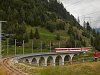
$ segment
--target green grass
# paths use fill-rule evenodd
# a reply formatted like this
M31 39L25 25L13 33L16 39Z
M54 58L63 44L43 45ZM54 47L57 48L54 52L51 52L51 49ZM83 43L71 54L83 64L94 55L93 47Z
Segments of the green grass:
M19 67L20 69L23 68L25 69L22 69L23 71L28 73L30 75L34 75L32 74L37 75L100 75L100 62L89 62L87 63L75 64L63 66L49 67L34 67L27 65L18 64L16 65L18 69Z
M16 54L18 55L22 55L23 54L23 50L22 46L20 47L16 47ZM9 51L8 56L14 56L15 53L14 46L13 46L9 48ZM32 48L24 48L24 54L28 54L32 53ZM3 57L6 57L7 55L7 50L5 49L3 49L2 52ZM33 53L37 53L41 52L41 49L33 49ZM49 49L42 49L42 52L49 52Z
M60 40L62 44L61 43L61 47L65 42L65 39L66 41L69 37L66 32L62 30L63 31L56 31L53 33L50 32L46 29L42 27L38 27L38 30L40 35L40 39L36 40L34 38L34 43L38 45L38 48L36 49L34 49L34 53L40 52L41 50L40 45L41 47L40 43L42 40L43 44L44 42L47 47L47 48L44 49L43 52L48 52L49 51L49 47L48 46L50 45L50 41L57 44L56 45L55 47L59 47L58 44L58 42L60 41L56 40L56 34L59 33L61 37L61 40ZM25 43L25 54L32 53L32 42L30 39L29 42ZM7 54L7 50L6 41L3 41L2 47L3 45L2 51L2 55L5 57ZM9 56L14 56L14 45L10 45L9 50ZM36 27L32 27L27 25L26 33L29 34L32 28L34 34ZM15 53L19 54L22 54L23 52L22 46L20 47L17 46L16 50L17 52Z
M40 52L41 51L40 44L41 40L44 44L45 42L46 48L42 51L44 52L48 52L49 51L49 47L48 47L50 44L50 40L54 45L54 46L52 50L53 50L53 52L55 47L59 47L59 43L58 45L59 41L57 39L56 41L56 36L59 32L61 38L60 43L61 41L61 47L65 47L65 44L68 39L69 39L69 35L67 33L68 28L67 24L65 28L67 29L67 30L62 30L56 31L53 33L50 32L46 29L42 27L38 27L38 30L40 35L40 39L36 40L37 39L34 39L34 43L38 45L38 48L36 49L34 49L34 53ZM25 43L25 54L32 53L32 42L30 39L29 42ZM2 55L5 57L7 54L6 41L3 41ZM27 28L26 33L29 34L32 28L34 34L36 28L34 27L30 27L32 26L27 25ZM14 45L12 45L11 47L10 45L9 52L9 56L14 56ZM18 51L15 53L19 54L22 54L23 52L22 46L20 47L17 46L16 50ZM83 34L82 33L82 30L78 30L80 29L77 30L79 35ZM88 40L88 39L84 37L81 39L85 38L86 40ZM88 45L88 41L87 41L87 45ZM76 27L73 28L76 29Z
M98 63L87 63L75 65L66 66L64 67L49 67L45 69L44 68L41 72L41 75L100 75L100 70L99 72L100 66L100 62Z
M40 39L40 40L48 42L49 41L55 41L57 39L55 39L57 34L59 33L61 37L61 40L66 40L70 37L67 35L67 32L63 30L57 31L56 31L53 33L50 32L46 29L42 27L43 28L39 27L38 26L38 30L41 38ZM27 28L26 32L29 34L31 30L31 28L34 34L36 27L27 26Z

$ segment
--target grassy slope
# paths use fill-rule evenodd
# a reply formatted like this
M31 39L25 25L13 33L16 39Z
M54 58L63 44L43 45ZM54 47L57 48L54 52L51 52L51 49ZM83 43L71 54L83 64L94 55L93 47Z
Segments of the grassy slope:
M54 41L57 33L59 33L61 37L61 41L62 40L68 39L69 35L68 37L67 32L63 31L64 30L60 31L56 31L53 33L49 32L48 30L44 28L38 27L39 35L40 33L41 39L40 40L48 42L46 41ZM27 28L26 32L29 34L32 28L33 32L35 32L35 27L27 26Z
M36 67L37 68L23 65L18 66L18 65L16 66L20 68L24 67L26 69L22 71L24 71L28 73L30 74L28 75L33 75L31 74L38 75L100 75L100 62L92 62L88 63L76 64L63 66L57 67L59 66L55 67L41 67L43 68L38 67L40 68Z
M66 41L69 37L66 32L67 31L56 31L53 33L49 32L48 30L44 28L38 27L38 30L41 38L38 40L37 40L39 48L38 50L34 50L34 52L40 52L40 43L41 41L45 42L46 45L49 45L50 44L50 40L51 41L58 43L58 41L56 39L56 34L59 33L61 37L61 42L65 42L65 39ZM25 53L31 53L32 51L32 42L30 39L28 43L25 43ZM27 28L26 33L29 34L32 28L34 34L36 28L34 27L30 27L32 26L27 25ZM3 42L3 46L2 50L3 48L2 52L4 56L8 54L6 54L7 52L6 41L4 44ZM9 46L9 53L10 55L14 55L14 46ZM22 54L23 50L22 47L18 47L16 48L17 50L17 54ZM45 52L49 51L45 49L42 51L47 51ZM66 27L67 27L67 26L66 25Z
M69 26L67 23L65 29L67 30L62 30L56 31L53 33L49 32L47 29L39 27L38 28L39 33L41 38L38 40L37 41L39 49L38 50L34 50L34 52L40 52L41 48L40 50L40 42L42 41L43 42L48 46L50 43L50 41L54 41L52 42L55 43L57 48L58 46L59 48L59 43L58 45L59 41L56 40L56 34L59 33L61 38L61 41L60 39L62 46L61 47L65 46L63 45L69 38L69 34L68 36L67 31L69 27ZM25 53L31 53L32 51L32 42L30 39L28 43L25 43ZM89 46L88 42L89 44L89 42L88 38L82 36L82 30L80 30L75 27L73 28L78 31L78 35L82 37L82 39L85 39L87 43L87 46ZM26 33L29 34L32 28L34 34L35 30L35 27L30 27L32 26L27 25L27 28ZM3 49L2 52L4 56L8 54L5 53L7 53L6 49L7 51L6 43L7 42L5 42L2 49ZM10 55L14 55L14 46L9 46L9 53ZM22 54L23 52L23 51L22 47L17 47L17 54ZM42 51L46 51L46 52L50 49L48 48L49 49L45 49Z
M54 68L50 67L46 69L43 70L41 75L53 75L51 74L58 75L100 75L100 70L99 72L100 66L100 62L98 63L90 63L82 64L74 65L63 67L56 67Z

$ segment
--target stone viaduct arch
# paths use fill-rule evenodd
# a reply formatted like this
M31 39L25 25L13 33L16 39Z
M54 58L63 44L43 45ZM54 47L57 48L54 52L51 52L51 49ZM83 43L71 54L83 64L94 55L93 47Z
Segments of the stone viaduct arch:
M74 57L75 53L71 54L63 53L59 54L49 54L45 55L47 54L41 55L42 54L38 55L35 55L22 57L18 59L18 62L24 63L23 62L27 63L38 66L53 66L60 65L64 65L68 62L72 63L73 55Z
M45 60L47 60L43 57L40 57L39 62L39 66L44 66L45 64Z
M33 65L37 65L37 59L35 58L33 58L31 64Z
M55 65L62 65L62 57L59 55L58 55L55 60Z
M53 57L51 56L49 56L47 60L47 66L53 66Z

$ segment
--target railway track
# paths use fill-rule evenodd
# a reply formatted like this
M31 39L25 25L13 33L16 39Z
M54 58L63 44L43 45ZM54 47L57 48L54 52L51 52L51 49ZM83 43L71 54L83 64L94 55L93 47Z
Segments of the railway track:
M7 59L3 59L2 62L3 67L7 70L8 74L9 75L27 75L25 74L19 70L14 67L11 63L9 58L5 58Z

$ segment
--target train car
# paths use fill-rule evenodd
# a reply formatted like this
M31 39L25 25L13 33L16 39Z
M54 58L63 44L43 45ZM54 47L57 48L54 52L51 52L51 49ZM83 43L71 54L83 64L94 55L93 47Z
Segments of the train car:
M87 47L83 48L55 48L55 51L58 52L63 52L70 51L83 52L91 51L93 49L90 47Z

